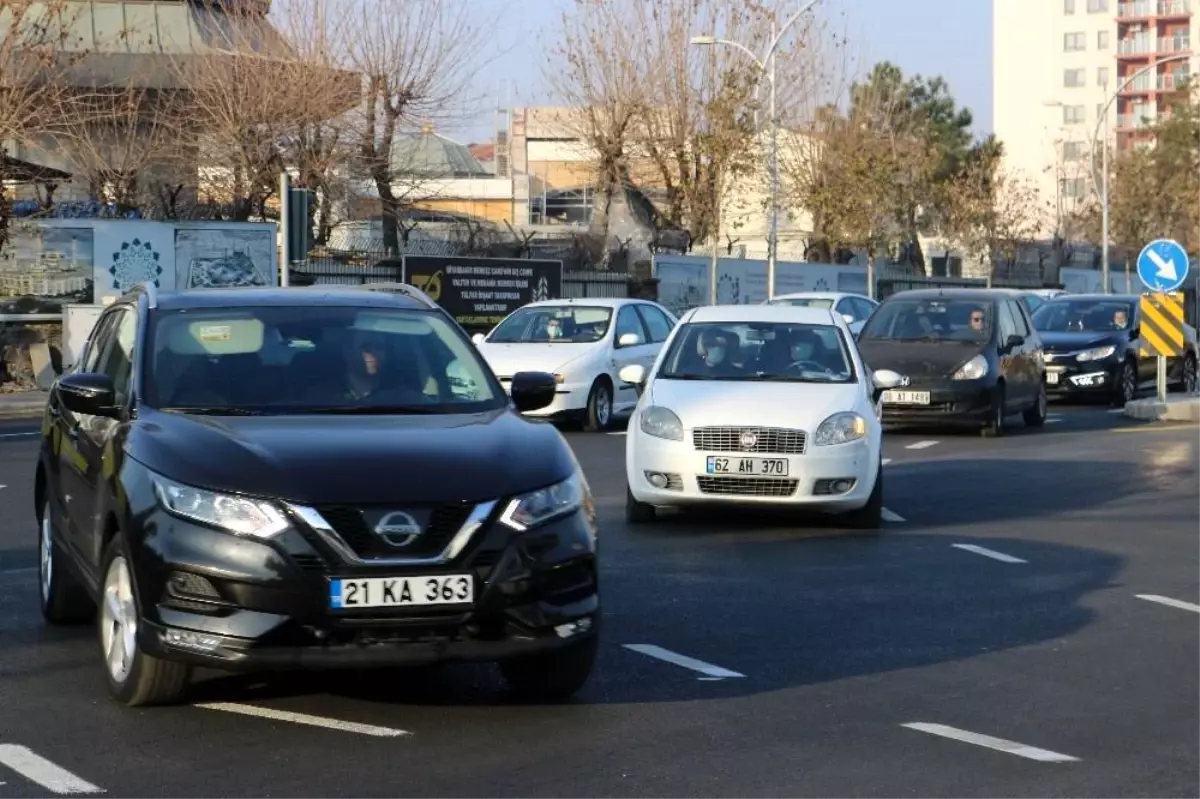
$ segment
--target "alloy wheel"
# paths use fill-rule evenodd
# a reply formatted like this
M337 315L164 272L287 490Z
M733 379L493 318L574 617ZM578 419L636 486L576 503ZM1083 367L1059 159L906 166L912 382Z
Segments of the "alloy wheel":
M138 621L129 569L124 557L118 556L112 560L106 575L101 610L101 642L107 668L112 679L121 684L128 678L136 654Z
M1197 392L1197 364L1194 358L1186 358L1183 365L1183 387L1185 392L1193 394Z
M609 423L612 410L612 401L606 386L601 385L596 397L595 405L597 422L602 427L606 427Z
M40 528L39 561L40 589L43 603L47 605L50 601L51 585L54 571L53 554L53 526L50 514L50 508L48 502L43 510Z
M1122 399L1126 402L1132 401L1136 396L1136 379L1133 368L1130 364L1126 363L1122 371L1122 383L1121 387Z

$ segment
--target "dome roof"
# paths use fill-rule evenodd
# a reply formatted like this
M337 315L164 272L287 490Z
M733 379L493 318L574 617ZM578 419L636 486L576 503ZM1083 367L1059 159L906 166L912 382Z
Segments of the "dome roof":
M469 178L491 178L494 174L481 164L465 145L435 133L431 126L425 126L418 132L396 134L393 143L391 162L394 174L436 179Z

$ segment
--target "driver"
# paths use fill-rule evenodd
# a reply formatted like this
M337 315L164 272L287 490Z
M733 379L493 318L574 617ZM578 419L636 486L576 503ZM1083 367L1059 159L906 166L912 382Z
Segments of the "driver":
M794 333L790 343L791 366L804 362L812 364L817 363L817 357L821 343L817 334L810 330L799 330Z
M1123 330L1127 327L1128 321L1128 317L1127 312L1123 309L1119 309L1114 312L1112 319L1112 323L1115 329L1119 330Z

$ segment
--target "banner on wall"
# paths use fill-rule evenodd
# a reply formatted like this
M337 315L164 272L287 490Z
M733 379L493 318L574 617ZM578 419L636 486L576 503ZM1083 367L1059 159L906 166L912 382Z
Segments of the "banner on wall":
M654 261L655 276L658 280L658 301L678 316L691 308L711 303L710 281L711 259L700 256L656 255ZM776 264L775 295L799 292L838 292L867 294L866 268L859 266L783 261ZM761 260L722 258L718 263L716 304L759 304L767 300L767 261Z
M563 263L558 260L543 260L445 256L406 256L404 260L404 281L424 291L459 322L465 328L491 328L520 307L532 302L563 297Z

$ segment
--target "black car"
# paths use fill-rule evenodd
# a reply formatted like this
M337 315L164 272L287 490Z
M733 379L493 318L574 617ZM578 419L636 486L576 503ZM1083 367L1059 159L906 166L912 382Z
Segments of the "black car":
M1045 346L1048 391L1051 397L1099 398L1120 407L1137 396L1139 391L1154 384L1157 372L1156 356L1141 352L1139 338L1141 319L1139 295L1087 294L1060 296L1045 303L1033 314L1033 321ZM1190 392L1195 391L1197 380L1196 331L1189 326L1184 327L1188 346L1182 358L1168 358L1168 379Z
M1047 399L1042 358L1042 345L1023 303L1003 290L975 289L924 289L898 292L886 298L870 317L857 339L864 361L874 370L888 369L903 375L908 382L900 388L886 391L880 399L884 424L940 424L980 427L984 435L1002 435L1008 415L1022 413L1026 424L1040 428L1046 420Z
M170 702L182 697L193 666L237 671L378 667L460 660L496 661L514 691L536 698L563 699L584 685L596 657L600 612L595 509L587 483L569 447L555 427L520 416L553 400L555 377L529 371L514 376L510 398L450 315L417 290L391 295L353 289L204 289L161 295L147 286L122 297L101 315L75 367L55 380L49 399L35 484L42 612L51 623L84 622L96 616L110 693L126 705Z

